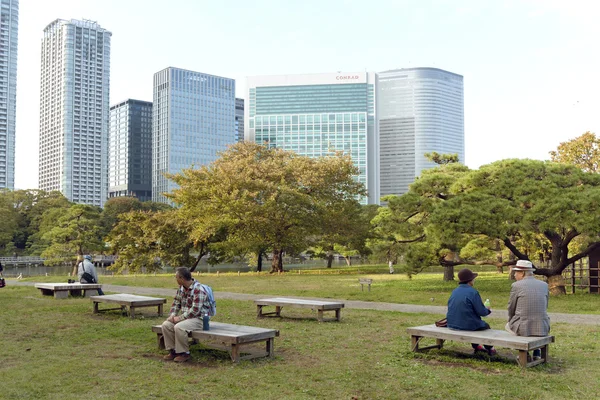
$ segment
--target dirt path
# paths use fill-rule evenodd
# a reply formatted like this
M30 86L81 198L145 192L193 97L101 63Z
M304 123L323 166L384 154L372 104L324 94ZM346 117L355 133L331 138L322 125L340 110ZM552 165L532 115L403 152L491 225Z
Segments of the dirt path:
M363 309L385 311L393 311L409 313L427 313L432 314L445 315L447 307L377 302L358 301L354 300L313 298L292 296L284 296L291 298L300 298L330 301L339 301L345 303L345 308L354 309ZM175 289L154 288L127 286L111 285L103 285L104 292L111 292L144 295L154 295L163 296L168 299L173 297L175 293ZM553 323L565 323L589 325L600 325L600 315L584 314L549 313L550 318ZM220 292L214 291L215 299L225 299L251 301L258 299L272 297L281 297L283 296L249 294L226 292ZM507 310L496 310L492 309L492 314L487 318L507 320ZM36 282L22 282L15 280L7 280L7 286L11 285L20 286L34 286Z

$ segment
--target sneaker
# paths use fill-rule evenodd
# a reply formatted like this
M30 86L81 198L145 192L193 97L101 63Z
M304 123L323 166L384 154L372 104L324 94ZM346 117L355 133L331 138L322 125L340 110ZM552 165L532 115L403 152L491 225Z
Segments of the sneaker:
M163 358L163 360L170 361L174 360L177 356L177 355L174 351L170 351L169 354L165 355Z
M487 352L487 351L482 345L478 345L475 349L474 347L474 354L477 354L479 352Z
M188 361L190 358L190 354L186 353L182 353L182 354L177 355L174 359L175 362L182 363Z
M497 351L496 350L492 348L492 349L487 350L487 352L489 356L493 356L497 355Z

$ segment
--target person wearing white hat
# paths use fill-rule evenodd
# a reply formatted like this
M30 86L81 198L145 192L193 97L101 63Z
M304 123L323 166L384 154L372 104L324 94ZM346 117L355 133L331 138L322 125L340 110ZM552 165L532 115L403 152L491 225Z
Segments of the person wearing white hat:
M549 296L549 292L547 283L537 279L533 275L534 268L531 262L527 260L518 260L516 264L512 269L515 273L516 282L512 284L508 305L508 322L505 327L506 330L515 335L522 336L547 336L550 330L550 321L547 311ZM534 359L539 359L541 353L539 349L534 351L533 355Z

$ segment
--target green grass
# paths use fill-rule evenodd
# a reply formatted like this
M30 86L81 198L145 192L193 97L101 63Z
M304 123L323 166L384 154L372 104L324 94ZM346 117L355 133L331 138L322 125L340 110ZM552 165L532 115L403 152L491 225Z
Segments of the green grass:
M443 350L417 354L410 352L410 341L404 330L408 327L430 323L442 316L348 309L343 310L341 322L318 323L309 309L289 309L286 318L256 320L253 302L220 300L217 321L279 329L282 335L275 340L275 359L260 359L233 364L225 352L203 349L201 345L192 345L192 361L182 365L162 361L163 351L159 351L149 326L162 322L162 318L152 316L153 309L143 309L144 316L131 320L115 312L93 315L90 299L72 298L60 300L39 294L35 288L10 286L0 290L0 336L3 340L0 368L0 399L151 399L176 398L243 399L596 399L600 388L600 331L597 326L574 326L566 324L553 324L552 333L558 338L550 348L550 364L521 371L514 360L517 353L499 347L500 357L472 356L469 344L448 343ZM302 288L295 287L301 282L312 291L334 290L341 276L301 276L296 280L287 275L274 277L210 277L210 283L220 290L257 283L259 289L273 284L278 294L290 295ZM436 284L438 279L416 278L386 292L412 287L412 291L445 289L445 283ZM166 287L174 287L167 277L135 277L131 281L164 280ZM384 291L383 283L371 292ZM115 277L109 283L124 283ZM389 282L404 282L389 278Z
M457 281L443 282L441 273L421 273L410 279L404 274L389 275L387 267L366 266L359 267L325 270L297 271L287 272L280 275L272 275L266 272L260 273L219 273L202 273L197 277L201 282L211 285L215 291L273 295L284 295L411 304L445 306L452 290L457 286ZM506 309L512 281L508 280L508 273L500 274L487 267L474 267L479 275L474 284L483 299L490 298L492 308ZM573 295L550 297L549 312L592 314L600 314L600 295L579 292ZM105 284L167 288L175 289L176 285L173 274L101 276L101 282ZM358 281L358 277L368 277L374 280L370 291L361 291ZM26 280L50 282L66 281L68 277L31 277Z

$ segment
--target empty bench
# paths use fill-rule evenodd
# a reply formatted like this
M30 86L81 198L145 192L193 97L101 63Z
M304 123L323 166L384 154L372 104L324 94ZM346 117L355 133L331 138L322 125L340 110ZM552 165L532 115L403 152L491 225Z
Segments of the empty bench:
M94 304L93 313L103 312L113 310L120 310L123 314L127 315L127 307L129 307L129 316L134 319L135 315L135 309L142 307L157 307L158 316L162 316L163 312L163 306L166 302L166 299L141 296L130 294L111 294L113 295L95 296L90 297ZM108 303L117 304L121 307L116 308L99 309L99 303Z
M341 308L344 308L344 303L302 299L280 298L269 298L267 299L260 299L254 301L257 306L257 318L261 318L265 316L272 315L279 317L282 309L285 306L306 308L310 308L318 312L317 318L319 322L324 322L323 315L324 311L335 311L335 318L327 320L333 320L340 321L341 315ZM275 306L275 312L263 313L263 306Z
M190 332L188 336L196 342L200 342L207 347L228 351L233 362L261 357L273 357L274 353L274 338L280 334L278 330L216 322L210 321L210 330L206 331L200 330ZM152 331L157 333L158 349L165 349L164 339L161 325L152 326ZM257 351L250 346L261 342L265 342L265 351ZM248 355L241 356L241 352Z
M58 299L68 298L69 294L74 297L80 296L89 297L93 294L91 293L97 294L98 290L103 286L100 284L65 283L36 283L35 288L39 289L43 295L53 296Z
M496 330L466 331L437 327L433 324L423 326L408 328L407 331L411 336L411 341L412 351L416 352L434 348L442 349L444 341L449 340L468 343L475 343L513 349L520 351L516 362L522 367L531 367L542 363L546 363L548 359L548 348L549 344L554 342L554 336L536 337L530 337L516 336L502 330ZM536 349L541 349L541 360L528 361L528 352ZM423 338L435 338L437 344L425 347L419 347L420 343Z

